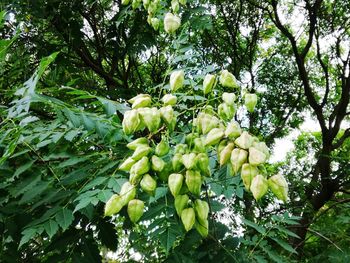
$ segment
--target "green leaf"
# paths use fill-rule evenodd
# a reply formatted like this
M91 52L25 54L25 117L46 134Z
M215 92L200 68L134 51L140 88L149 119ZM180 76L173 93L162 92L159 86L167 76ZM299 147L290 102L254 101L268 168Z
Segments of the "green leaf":
M275 226L275 228L284 233L292 237L299 238L300 238L298 235L284 227L280 226Z
M13 179L17 177L27 170L32 167L32 166L36 160L29 160L31 161L27 162L16 169L15 174L14 172L12 179L13 177Z
M292 253L297 254L297 253L294 248L289 245L289 244L284 241L277 238L271 237L269 237L273 240L283 248L288 251Z
M47 221L44 225L44 228L46 232L49 236L51 238L55 235L59 228L57 223L56 221L49 219L51 220Z
M257 231L262 234L265 234L266 230L264 227L260 226L253 222L247 219L242 219L242 222L247 225L253 228Z
M20 241L18 249L19 248L20 248L25 244L32 238L36 235L37 231L37 229L35 228L28 228L22 231L22 235L23 235Z
M97 186L104 183L104 182L108 180L108 177L98 177L96 178L87 184L81 191L82 192L86 192L84 191L89 190L96 186Z
M61 227L63 230L63 231L67 229L72 223L74 219L74 217L73 213L70 209L64 208L58 212L55 216L55 218L57 222Z
M166 227L164 231L160 233L159 238L159 239L167 254L173 246L177 238L181 233L181 232L179 229L179 225L173 224L171 224L167 227Z
M101 202L106 203L110 198L113 194L114 193L110 190L103 190L99 192L97 196L97 197Z

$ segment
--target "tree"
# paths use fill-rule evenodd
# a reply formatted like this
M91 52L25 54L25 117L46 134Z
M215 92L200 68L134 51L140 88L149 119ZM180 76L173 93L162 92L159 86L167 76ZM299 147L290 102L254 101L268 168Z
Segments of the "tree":
M350 6L346 1L200 1L144 2L135 1L116 1L29 1L10 1L2 6L5 23L0 27L3 38L0 43L1 72L0 121L0 173L4 179L0 186L0 218L2 238L1 258L6 261L82 261L96 262L111 258L111 250L119 261L170 262L243 262L329 260L342 260L349 255L346 245L346 227L342 224L348 220L349 148L349 49L348 13ZM242 128L262 140L270 147L281 147L276 140L299 128L307 111L318 120L321 130L317 133L302 133L295 143L295 149L284 162L267 164L259 167L261 173L269 177L279 172L286 176L291 187L288 204L277 202L271 191L257 203L250 191L245 190L241 176L233 176L229 165L220 166L216 148L208 147L212 177L203 177L202 198L209 206L209 236L203 239L195 229L186 233L181 216L177 216L172 192L168 189L167 172L157 175L157 187L153 196L140 189L137 198L146 202L146 210L138 224L133 224L128 215L128 209L124 208L112 219L103 216L104 205L115 193L119 194L130 173L117 169L131 153L126 144L137 137L148 137L151 149L165 137L174 146L185 142L192 148L188 134L198 139L192 119L202 111L225 118L223 106L212 112L221 102L221 94L230 90L221 82L215 86L214 91L203 95L202 82L207 73L219 76L222 69L228 69L239 81L240 88L232 91L237 97L235 119ZM185 88L175 91L178 102L174 107L178 113L175 132L171 133L171 124L165 122L159 131L149 134L147 128L132 135L125 134L125 119L130 106L126 101L140 93L151 95L153 107L161 108L160 98L170 90L169 77L176 68L185 71ZM179 13L182 26L173 34L166 34L163 21L165 12ZM248 112L243 108L245 93L258 94L258 103L254 111ZM334 234L326 227L335 216ZM168 163L173 157L174 149L163 158ZM194 203L199 198L188 194ZM304 22L294 23L303 17Z

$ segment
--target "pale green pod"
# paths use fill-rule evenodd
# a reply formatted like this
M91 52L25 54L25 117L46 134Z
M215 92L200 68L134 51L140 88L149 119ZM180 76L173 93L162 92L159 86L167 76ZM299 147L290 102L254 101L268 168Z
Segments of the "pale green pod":
M239 84L238 86L236 79L232 73L231 73L227 70L223 70L221 73L219 80L221 85L225 87L232 88L239 88Z
M288 198L288 186L287 182L284 177L280 174L276 174L268 179L268 185L269 187L276 197L286 203Z
M189 170L195 167L196 165L196 154L194 153L191 153L187 154L183 154L182 158L182 162L185 167Z
M116 194L114 194L107 202L105 206L104 212L104 216L111 216L118 213L122 208L123 208L124 204L123 200L120 195Z
M215 75L209 74L207 74L204 79L203 84L203 92L205 95L211 93L213 88L215 85L216 79Z
M219 143L220 141L224 136L224 130L220 128L214 128L208 133L205 139L205 143L204 141L205 146L210 146Z
M128 135L133 134L137 129L140 123L140 119L137 111L135 110L129 110L124 113L124 118L122 122L122 125L124 133Z
M130 157L129 157L119 166L119 170L126 171L130 171L131 167L136 163L136 161Z
M255 107L257 103L257 95L255 94L251 94L247 93L246 95L245 93L245 105L248 111L252 113L253 112Z
M133 159L136 161L140 160L143 157L148 155L152 150L152 148L146 145L140 145L140 146L136 148L136 149L131 157Z
M244 150L238 148L234 148L231 154L231 158L230 159L232 167L234 174L235 174L239 171L243 164L247 162L248 152Z
M168 184L170 191L175 198L179 193L181 189L183 182L184 177L183 176L182 174L172 173L174 174L169 175L168 182Z
M130 150L136 150L139 146L143 145L144 146L148 146L148 139L144 137L140 137L142 138L139 138L131 142L126 145Z
M254 197L257 201L261 199L267 192L268 188L268 183L267 179L263 176L259 174L253 178L250 189Z
M136 199L132 199L134 200L130 200L128 204L127 210L130 220L134 223L135 223L140 220L144 212L144 202L140 200Z
M125 182L121 188L120 195L120 196L122 199L124 205L125 205L131 200L135 198L136 194L136 189L134 185L130 184L130 182Z
M187 207L189 199L188 195L184 194L185 195L177 195L174 202L176 211L179 217L180 216L181 216L182 211Z
M251 183L254 177L258 174L258 170L257 167L247 163L244 163L242 166L241 173L241 177L243 182L246 189L247 190L249 190L251 185Z
M234 148L234 144L235 143L231 142L224 147L220 153L219 163L221 167L222 166L228 162L230 160L231 154Z
M181 21L180 17L177 16L172 14L173 13L168 13L165 15L164 22L164 28L167 33L171 34L175 32L180 26L181 25ZM175 90L172 89L174 92L176 89Z
M149 174L145 174L142 179L140 183L141 189L147 193L151 195L153 195L157 186L156 180L152 178Z
M253 142L253 138L247 131L243 131L241 135L235 140L235 144L242 149L248 149L252 146Z
M176 92L179 89L183 87L184 83L184 71L182 70L178 70L173 72L172 72L170 76L170 88L172 92Z
M165 106L169 105L174 106L172 105L176 105L177 101L177 97L171 94L166 94L166 96L165 94L161 100L162 100L162 101Z
M186 231L189 232L187 231L191 230L195 223L195 212L193 208L187 208L183 210L181 214L181 219Z
M249 150L249 163L256 166L262 164L266 162L267 158L267 156L262 152L253 147L250 147Z
M190 192L198 196L200 195L202 182L200 173L198 171L188 170L186 172L186 184Z
M235 121L231 121L227 126L225 132L225 136L229 138L230 139L234 139L240 136L242 132L240 125Z

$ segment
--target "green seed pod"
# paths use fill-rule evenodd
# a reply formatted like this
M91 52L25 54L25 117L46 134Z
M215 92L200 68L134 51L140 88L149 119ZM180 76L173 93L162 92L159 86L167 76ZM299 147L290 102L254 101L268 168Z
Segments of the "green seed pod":
M182 162L185 167L189 170L195 167L196 163L196 154L194 153L191 153L187 154L183 154L182 158Z
M181 170L183 164L182 163L182 154L178 153L177 153L173 156L172 161L172 166L174 171L176 172L180 170Z
M135 198L136 194L136 190L135 186L134 186L129 182L125 182L121 188L120 195L120 196L122 199L123 205L125 205L131 200Z
M236 106L234 104L230 105L226 104L228 103L223 103L223 111L226 118L225 120L230 121L234 116L236 112Z
M190 192L197 196L199 196L200 195L202 182L200 173L198 171L188 170L186 172L186 184Z
M228 162L228 160L230 160L232 150L234 149L234 144L235 143L232 142L228 143L228 145L224 147L220 153L219 163L221 167L222 166Z
M209 206L207 202L199 199L196 199L194 204L194 208L196 215L197 220L201 223L207 220L209 212Z
M251 147L253 143L253 138L248 132L244 131L235 141L235 144L239 147L243 149L249 149L249 147Z
M174 106L172 105L176 105L177 101L177 97L171 94L168 94L164 95L162 99L161 99L165 106L169 105Z
M157 172L161 172L164 168L165 167L165 163L162 159L155 155L153 155L151 160L152 164L152 170Z
M157 13L158 5L158 1L153 1L148 5L148 9L147 10L149 15L151 16L155 15L156 11Z
M221 73L219 80L221 85L225 87L232 88L239 88L239 84L238 86L236 79L233 74L226 70L223 70Z
M156 155L161 157L165 155L169 152L170 148L168 142L166 142L163 138L160 143L156 146L155 153Z
M225 140L221 140L217 147L217 157L218 155L217 159L220 160L220 154L222 150L226 147L227 143L227 141Z
M134 97L127 101L131 104L134 104L137 99L143 98L147 98L151 99L151 96L148 94L138 94L138 95Z
M194 145L194 141L197 137L198 139L199 134L195 133L191 133L187 135L186 134L185 140L186 144L190 147L192 147Z
M146 107L150 106L152 101L151 102L151 97L140 97L142 98L137 98L132 105L132 108L135 109L139 108Z
M151 133L152 132L156 132L159 127L161 123L161 117L160 113L157 108L153 107L154 108L145 108L139 109L139 113L142 121Z
M254 177L258 174L258 170L257 167L247 163L246 163L242 165L241 176L242 179L245 187L247 191L249 191L251 184L252 181Z
M134 133L137 129L140 123L140 119L137 111L135 110L129 110L124 113L124 118L122 124L123 130L125 134L129 135Z
M203 89L204 95L209 94L212 90L215 85L216 79L215 75L209 74L207 74L204 79L203 84Z
M183 87L184 83L184 71L182 70L176 70L178 71L174 71L170 76L170 88L172 92L176 92L179 89Z
M130 2L130 0L122 0L121 3L123 5L128 5Z
M206 150L204 144L203 138L195 138L194 140L194 144L193 151L198 153L202 153L206 152Z
M181 214L181 219L186 231L189 232L187 231L191 230L194 225L195 221L195 213L193 208L187 208L183 210Z
M240 125L235 121L231 121L230 124L229 122L225 131L225 136L229 138L230 139L234 139L240 136L242 132Z
M138 175L142 175L146 173L150 170L150 165L149 161L147 157L143 157L138 161L131 167L130 172L132 174Z
M175 153L184 154L185 154L188 149L188 146L185 144L177 144L175 147Z
M180 216L181 216L182 211L186 208L188 203L189 199L188 195L184 194L185 195L177 195L174 202L176 211L179 217Z
M257 95L255 94L251 94L247 93L246 95L245 93L245 105L248 111L251 113L253 112L255 107L257 103Z
M202 133L205 134L209 133L211 131L215 128L218 127L220 122L219 119L214 116L213 116L206 114L201 120Z
M177 116L176 118L175 114L171 121L167 126L169 131L170 132L174 131L176 126L177 120Z
M247 162L248 152L244 150L236 148L232 151L231 155L231 159L230 157L232 168L235 175L238 171L239 171L243 164Z
M179 9L179 4L178 0L172 0L171 2L171 6L172 10L174 13L178 13Z
M207 154L205 153L201 153L196 156L196 164L198 168L204 175L209 176L210 176L209 162L209 158Z
M234 93L230 93L224 92L222 95L222 99L224 102L225 103L229 105L233 105L235 104L236 96Z
M149 174L145 174L142 179L140 183L141 189L145 192L151 195L154 195L155 190L157 186L156 180L153 179Z
M176 197L179 193L181 189L183 183L183 179L184 179L182 174L181 174L174 173L170 175L168 179L168 185L171 192L174 197Z
M171 34L175 32L180 26L181 25L181 21L180 17L177 16L172 14L173 13L168 13L165 15L164 22L164 28L167 33ZM178 87L179 88L183 86L181 84L180 87L176 86L175 85L175 90L171 84L171 89L172 91L176 91Z
M152 148L148 146L144 145L140 145L135 151L131 157L133 159L136 161L140 160L143 157L148 155L152 150Z
M208 236L209 230L209 225L208 220L203 220L205 221L201 222L196 221L194 227L195 225L195 228L200 235L204 238Z
M172 167L173 166L169 163L166 163L164 169L160 172L158 172L158 178L163 182L167 182L168 180L169 175L173 172Z
M263 176L259 174L253 178L250 189L254 197L257 201L263 197L266 193L268 189L268 184L267 179Z
M270 152L269 149L264 142L254 141L252 147L253 147L261 152L263 152L266 156L267 160L270 156Z
M267 159L266 155L262 152L253 147L250 147L249 150L249 163L256 166L260 164L263 164Z
M130 150L136 150L139 146L143 145L141 146L146 146L150 145L148 143L148 139L144 137L140 137L142 138L139 138L131 142L126 145Z
M141 0L133 0L132 3L132 9L134 10L138 8L138 6L139 8L141 4Z
M151 25L153 28L153 29L157 31L159 29L160 21L158 18L151 18Z
M229 121L233 118L236 111L235 105L233 105L231 106L225 103L221 103L218 107L218 114L222 120Z
M134 223L136 223L142 217L144 210L144 202L140 200L136 199L132 199L134 200L130 200L128 204L127 210L130 220Z
M172 107L173 106L167 105L169 106L165 106L159 109L159 111L161 115L161 117L166 124L169 125L172 121L174 117L174 111Z
M143 0L143 5L145 9L147 9L150 3L150 0Z
M137 185L139 182L142 176L141 174L138 174L131 170L129 176L129 182L134 185Z
M118 213L123 207L124 205L122 198L118 194L114 194L107 202L105 206L104 212L104 216L111 216Z
M206 138L205 139L205 143L203 143L207 146L210 146L219 143L222 138L223 138L224 134L224 130L220 128L214 128L208 133Z
M130 171L131 167L136 163L136 161L130 157L129 157L119 166L119 170L126 171Z
M287 182L283 176L279 174L276 174L268 179L268 185L269 187L276 197L286 203L288 198L288 186Z

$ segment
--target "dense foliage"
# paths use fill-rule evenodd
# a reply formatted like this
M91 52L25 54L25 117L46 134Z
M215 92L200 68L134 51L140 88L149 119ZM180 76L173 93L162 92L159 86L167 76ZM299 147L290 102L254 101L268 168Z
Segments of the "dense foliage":
M230 0L203 1L199 0L166 0L37 1L5 0L0 3L0 222L1 243L0 258L3 262L310 262L349 262L350 180L350 16L350 1L300 0L296 1ZM276 153L285 146L279 139L293 140L294 147L281 162L245 160L257 165L262 178L281 174L287 179L289 190L287 202L282 202L275 198L285 199L285 188L282 195L271 187L262 198L261 185L251 188L242 166L232 155L233 145L237 151L246 149L236 140L241 134L231 137L225 133L231 122L255 138L250 143L262 141ZM137 201L111 209L128 180L137 186ZM143 158L152 160L152 172L136 172L128 167L127 159L133 163ZM130 142L145 137L150 149L137 157ZM204 132L200 119L205 114L221 120ZM158 126L156 118L146 119L154 108L162 109ZM179 210L176 199L179 195L192 200ZM171 148L163 155L157 147L163 141ZM142 117L126 122L132 108ZM182 154L179 169L173 168L175 154ZM188 182L192 172L200 175L199 183ZM303 130L305 120L316 124L311 130ZM222 97L222 93L235 95L235 101ZM136 103L134 96L149 93ZM204 148L193 144L194 140L206 144ZM176 103L171 97L163 98L170 93L176 96ZM233 72L226 81L221 75ZM221 153L225 147L231 158ZM182 152L179 145L189 149ZM247 98L253 94L252 103ZM220 148L221 139L226 144Z

